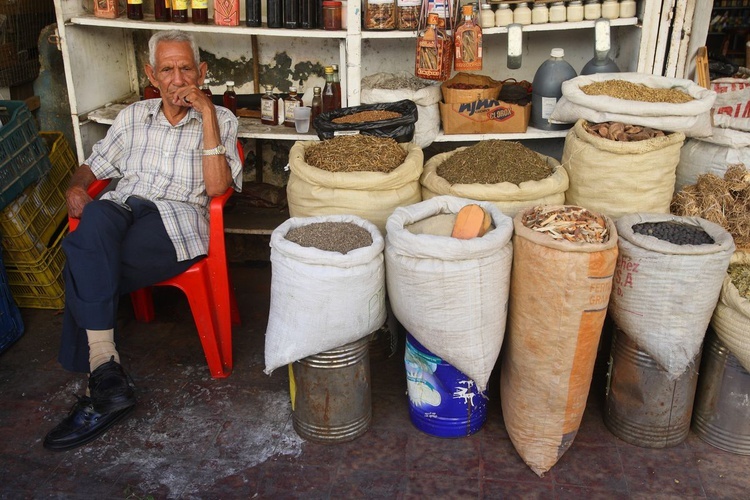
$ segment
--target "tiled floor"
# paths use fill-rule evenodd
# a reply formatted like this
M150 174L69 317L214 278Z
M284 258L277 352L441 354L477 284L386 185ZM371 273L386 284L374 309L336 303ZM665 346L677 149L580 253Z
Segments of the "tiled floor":
M68 452L49 452L40 445L45 433L65 415L75 394L83 391L83 378L63 371L55 360L61 316L51 311L25 309L26 334L0 358L0 497L5 498L538 498L750 498L750 457L725 453L702 442L692 431L685 443L670 449L647 449L629 445L613 436L602 423L604 356L600 356L586 413L574 444L543 478L537 477L519 457L505 431L500 410L497 379L491 380L489 414L486 425L475 436L450 440L429 436L415 429L409 421L402 350L391 358L372 364L373 421L368 433L350 443L319 445L301 440L292 428L286 369L264 376L263 341L269 302L270 266L263 264L234 265L231 269L244 323L234 331L235 371L227 380L210 379L185 299L174 289L156 289L157 320L151 324L137 324L125 300L118 323L122 361L136 382L140 402L130 418L90 445Z

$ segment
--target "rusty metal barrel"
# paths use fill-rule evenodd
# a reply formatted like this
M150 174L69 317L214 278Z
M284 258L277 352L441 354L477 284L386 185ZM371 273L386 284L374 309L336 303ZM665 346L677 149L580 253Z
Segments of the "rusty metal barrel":
M304 358L291 364L294 385L293 404L293 426L299 436L308 440L321 443L336 443L350 441L364 434L369 428L372 419L370 364L368 348L369 335L361 339L338 348Z
M704 354L699 379L693 418L693 430L702 440L719 449L741 455L750 455L750 374L710 329L704 347Z
M605 425L616 436L633 445L649 448L665 448L675 446L683 442L689 433L691 418L697 383L697 366L700 361L701 352L697 354L690 367L677 380L670 380L667 372L659 367L656 362L623 332L620 328L615 328L612 339L604 419Z

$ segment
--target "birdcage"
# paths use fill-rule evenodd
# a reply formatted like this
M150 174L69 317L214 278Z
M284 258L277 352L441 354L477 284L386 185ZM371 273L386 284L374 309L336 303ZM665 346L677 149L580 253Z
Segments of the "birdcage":
M38 37L43 27L55 22L55 14L53 0L0 0L0 87L11 87L32 81L37 78L40 69L38 43Z

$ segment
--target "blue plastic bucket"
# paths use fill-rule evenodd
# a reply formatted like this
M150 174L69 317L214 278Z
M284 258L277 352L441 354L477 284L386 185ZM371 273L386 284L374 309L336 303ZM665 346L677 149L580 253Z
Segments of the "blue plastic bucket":
M423 347L412 335L407 333L405 356L405 362L410 415L410 419L416 428L432 436L451 438L468 436L477 432L485 423L487 415L487 402L486 391L479 392L473 380Z

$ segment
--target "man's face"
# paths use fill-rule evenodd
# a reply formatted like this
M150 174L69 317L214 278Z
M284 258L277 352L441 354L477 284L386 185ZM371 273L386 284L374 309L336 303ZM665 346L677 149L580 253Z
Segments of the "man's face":
M155 67L146 64L146 71L147 75L154 85L158 87L164 100L171 102L173 93L179 88L192 85L200 86L205 75L206 64L202 63L197 66L194 61L193 54L189 43L185 42L163 41L158 44L155 56Z

